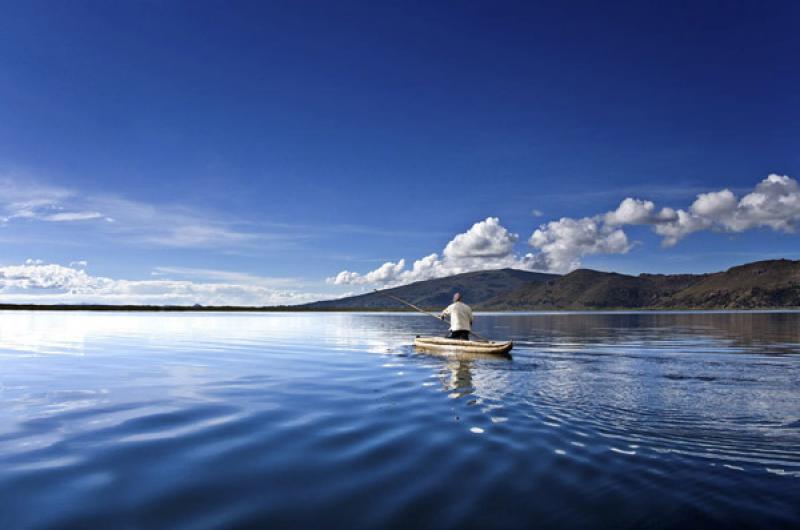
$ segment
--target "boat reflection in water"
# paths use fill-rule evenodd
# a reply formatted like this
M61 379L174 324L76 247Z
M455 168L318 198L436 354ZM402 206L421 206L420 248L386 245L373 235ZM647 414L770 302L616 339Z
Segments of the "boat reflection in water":
M440 358L446 361L440 372L440 379L445 389L452 392L450 397L458 397L475 392L474 380L472 367L474 362L497 363L509 363L513 358L508 352L494 353L486 353L436 347L429 347L423 342L419 342L419 336L413 348L418 353ZM498 389L486 388L486 382L496 384L496 379L478 378L482 381L481 389L483 394L496 396Z

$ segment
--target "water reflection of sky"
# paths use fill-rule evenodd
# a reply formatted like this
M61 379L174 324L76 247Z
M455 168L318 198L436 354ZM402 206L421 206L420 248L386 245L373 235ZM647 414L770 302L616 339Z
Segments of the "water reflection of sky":
M17 506L51 492L63 472L99 487L129 473L124 462L104 463L107 452L182 447L163 453L190 470L222 459L234 471L252 444L268 446L277 460L263 469L266 478L302 470L319 483L317 472L328 474L370 462L365 475L351 475L356 484L375 475L388 482L387 498L416 498L432 495L424 489L403 490L397 481L399 453L413 475L414 459L435 460L443 473L431 476L432 484L479 467L485 478L472 485L476 494L488 495L500 484L519 502L530 494L526 480L542 481L580 498L585 485L620 499L646 494L670 497L680 479L682 495L695 499L712 492L720 505L705 514L721 519L742 497L726 486L730 473L744 473L751 492L766 494L780 487L766 515L790 513L792 493L800 490L800 313L603 313L481 314L476 318L477 332L494 338L514 340L513 360L481 358L468 361L414 352L413 336L444 333L442 323L420 314L210 313L184 314L4 312L0 321L0 472L0 492L18 483ZM475 444L495 455L492 468L470 456L480 454ZM148 491L151 477L143 477L136 487ZM348 489L317 493L333 499ZM637 489L619 489L635 476ZM217 484L218 476L191 479ZM31 482L37 472L48 481ZM553 492L537 489L544 499Z

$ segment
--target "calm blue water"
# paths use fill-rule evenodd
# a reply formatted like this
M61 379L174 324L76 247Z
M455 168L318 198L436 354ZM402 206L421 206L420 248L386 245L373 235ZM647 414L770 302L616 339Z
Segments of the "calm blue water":
M371 528L652 527L797 527L800 515L800 314L518 314L478 316L478 332L517 341L513 360L456 361L412 352L412 336L441 331L439 322L422 315L356 314L173 314L1 312L0 321L0 528Z

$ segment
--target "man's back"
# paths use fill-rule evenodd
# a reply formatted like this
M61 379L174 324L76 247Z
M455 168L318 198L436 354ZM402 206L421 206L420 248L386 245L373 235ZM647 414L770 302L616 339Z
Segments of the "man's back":
M458 300L446 308L443 313L450 316L450 329L453 331L465 330L470 331L473 318L471 307Z

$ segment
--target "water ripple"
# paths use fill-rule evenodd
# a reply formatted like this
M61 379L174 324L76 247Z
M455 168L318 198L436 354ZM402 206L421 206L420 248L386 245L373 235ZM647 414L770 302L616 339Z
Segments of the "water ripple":
M364 314L171 314L3 313L0 332L0 528L232 528L267 527L387 528L632 527L796 527L800 494L800 315L795 313L547 314L480 315L478 333L515 339L514 360L456 360L414 353L410 337L439 331L434 320L412 315Z

